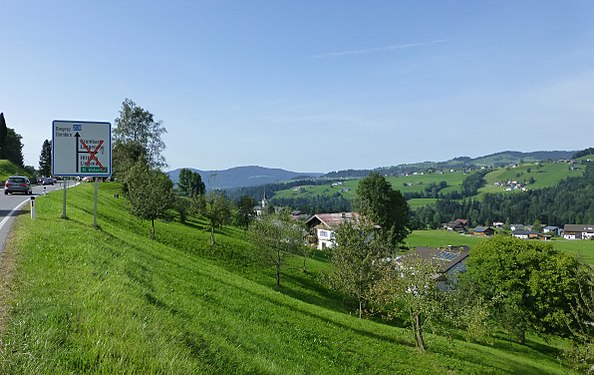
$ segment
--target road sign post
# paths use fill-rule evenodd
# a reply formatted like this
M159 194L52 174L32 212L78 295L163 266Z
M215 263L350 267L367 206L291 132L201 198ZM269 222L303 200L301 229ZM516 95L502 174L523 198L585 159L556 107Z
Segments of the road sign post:
M94 226L97 227L97 211L98 187L97 178L112 176L112 159L111 126L110 122L96 122L61 120L54 120L52 124L52 176L73 177L92 177L95 181ZM66 219L66 184L64 179L64 201L62 218Z

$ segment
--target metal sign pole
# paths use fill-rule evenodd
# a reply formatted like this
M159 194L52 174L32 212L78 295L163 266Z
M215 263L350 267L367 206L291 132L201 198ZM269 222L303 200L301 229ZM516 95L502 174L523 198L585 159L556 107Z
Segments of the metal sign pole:
M63 204L62 219L67 219L66 210L66 202L67 190L66 183L66 179L65 176L62 180L63 188Z
M98 197L98 177L95 177L94 180L94 224L93 224L96 229L97 227L97 217Z

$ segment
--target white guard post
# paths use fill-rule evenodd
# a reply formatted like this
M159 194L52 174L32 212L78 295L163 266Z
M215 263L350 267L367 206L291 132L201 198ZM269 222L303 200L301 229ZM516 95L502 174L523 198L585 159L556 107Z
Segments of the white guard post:
M33 195L30 199L31 211L31 219L35 219L35 198Z

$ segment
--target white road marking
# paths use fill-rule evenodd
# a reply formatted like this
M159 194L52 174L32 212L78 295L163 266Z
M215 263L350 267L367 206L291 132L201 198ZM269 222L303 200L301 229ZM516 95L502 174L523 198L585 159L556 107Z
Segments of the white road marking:
M18 210L25 204L31 200L27 199L18 204L8 215L6 215L0 223L0 230L2 230L2 229L6 223L14 213Z

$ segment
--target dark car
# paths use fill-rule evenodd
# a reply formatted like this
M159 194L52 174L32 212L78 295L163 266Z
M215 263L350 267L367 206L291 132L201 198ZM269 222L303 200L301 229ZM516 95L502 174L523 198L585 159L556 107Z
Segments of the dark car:
M4 194L6 195L10 193L15 193L17 192L32 195L32 190L30 181L27 177L23 176L10 176L6 181L4 187Z
M54 179L50 177L46 177L42 179L42 185L54 185Z

